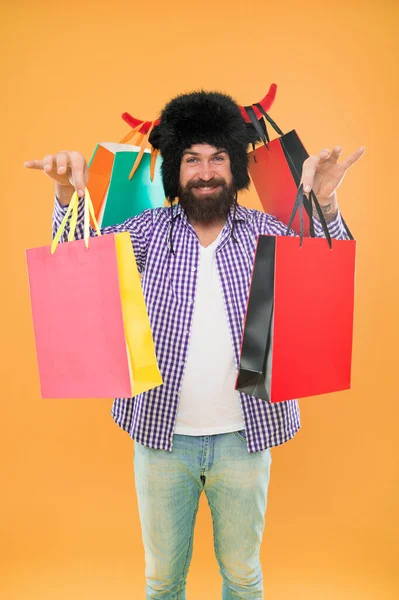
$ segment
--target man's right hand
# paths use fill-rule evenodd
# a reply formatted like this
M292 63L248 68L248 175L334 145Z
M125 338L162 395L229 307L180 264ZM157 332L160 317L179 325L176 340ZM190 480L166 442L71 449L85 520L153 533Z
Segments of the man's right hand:
M55 193L61 204L65 206L69 204L75 189L79 197L83 197L85 188L88 181L89 175L87 163L83 155L75 151L62 151L55 155L46 155L43 160L37 160L25 161L24 166L31 169L41 170L55 182Z

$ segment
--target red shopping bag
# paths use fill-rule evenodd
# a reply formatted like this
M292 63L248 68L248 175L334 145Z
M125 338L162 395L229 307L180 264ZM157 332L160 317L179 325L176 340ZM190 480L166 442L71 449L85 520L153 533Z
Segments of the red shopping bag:
M275 216L282 222L287 224L292 210L292 203L295 198L300 180L303 163L309 156L295 130L270 141L265 145L260 146L249 154L249 172L264 211ZM299 214L293 221L292 228L299 233ZM304 223L304 234L309 237L309 222Z
M26 251L33 319L42 398L130 397L162 383L156 360L151 331L129 233L123 233L90 238L89 248L89 207L99 233L88 191L86 189L85 239L73 241L77 212L78 197L74 195L66 216L51 246L31 249ZM57 245L70 214L72 215L69 242Z
M354 300L354 284L356 243L353 239L339 241L334 239L260 235L258 240L242 342L240 363L236 389L273 403L297 398L350 389ZM301 207L302 185L297 196L296 207ZM323 216L323 229L328 232Z
M249 172L264 211L275 216L282 222L288 224L301 178L303 163L309 156L295 129L285 134L281 130L259 103L254 105L245 107L247 114L264 145L260 146L249 153ZM266 123L270 124L280 137L270 140ZM298 234L300 229L299 212L292 223L292 227ZM311 215L311 204L305 196L304 206L309 216ZM309 223L307 219L304 223L304 235L310 236ZM257 118L259 113L263 114L265 120L261 123ZM254 113L254 107L258 109Z

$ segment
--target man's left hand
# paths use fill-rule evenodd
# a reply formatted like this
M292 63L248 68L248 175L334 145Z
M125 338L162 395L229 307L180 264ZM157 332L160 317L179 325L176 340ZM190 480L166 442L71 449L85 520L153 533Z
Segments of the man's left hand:
M327 149L322 149L318 156L311 156L304 161L301 181L306 195L312 188L315 193L327 222L331 222L337 215L338 211L338 205L336 191L340 185L348 169L358 161L365 152L365 147L360 147L356 151L340 164L338 162L340 156L342 152L342 146L336 146L331 152Z

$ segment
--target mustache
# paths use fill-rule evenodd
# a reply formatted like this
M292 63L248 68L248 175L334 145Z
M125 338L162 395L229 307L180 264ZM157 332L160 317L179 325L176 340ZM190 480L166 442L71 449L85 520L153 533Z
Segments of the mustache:
M191 181L186 184L186 189L197 188L215 187L220 186L225 186L226 184L225 180L222 178L215 178L215 177L207 181L205 181L201 179Z

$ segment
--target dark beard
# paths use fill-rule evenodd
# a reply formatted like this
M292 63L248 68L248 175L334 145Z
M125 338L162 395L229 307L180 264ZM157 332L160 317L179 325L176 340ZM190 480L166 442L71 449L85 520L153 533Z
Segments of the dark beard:
M198 180L189 182L184 188L179 187L179 202L186 213L188 219L197 222L207 224L226 218L230 210L236 199L235 189L233 185L227 186L224 179L214 178L208 181ZM217 185L222 186L204 198L195 196L193 188L216 186Z

